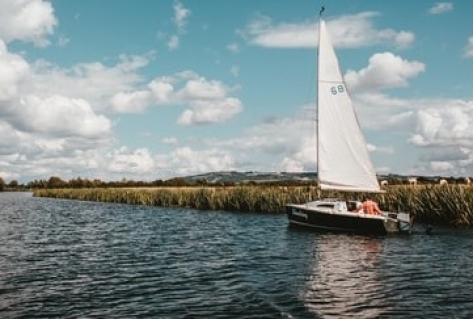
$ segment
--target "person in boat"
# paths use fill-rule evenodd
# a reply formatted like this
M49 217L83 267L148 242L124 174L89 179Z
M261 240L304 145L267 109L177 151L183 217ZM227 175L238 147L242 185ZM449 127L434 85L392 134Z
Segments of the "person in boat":
M362 205L362 202L358 201L356 201L350 200L352 201L347 201L346 204L348 211L353 212L358 212L359 210L360 205Z
M362 203L358 208L357 210L359 213L362 209L364 212L364 213L369 214L380 215L381 213L380 208L379 210L378 204L369 197L366 197Z

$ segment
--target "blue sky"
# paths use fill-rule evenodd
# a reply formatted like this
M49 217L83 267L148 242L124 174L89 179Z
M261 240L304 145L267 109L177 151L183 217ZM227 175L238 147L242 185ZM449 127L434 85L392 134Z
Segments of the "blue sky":
M202 1L106 0L57 1L33 0L0 0L0 134L0 175L5 181L18 180L24 182L58 176L66 180L80 176L84 178L152 180L217 171L315 171L315 93L317 28L319 7L325 5L325 19L360 120L376 170L380 174L472 176L472 117L472 73L472 2L340 0L327 3L309 0Z

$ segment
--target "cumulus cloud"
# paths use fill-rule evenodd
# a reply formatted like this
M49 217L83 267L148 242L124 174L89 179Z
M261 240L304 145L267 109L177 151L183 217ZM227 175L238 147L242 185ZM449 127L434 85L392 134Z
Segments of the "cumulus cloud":
M147 91L135 91L133 92L119 92L114 95L111 100L111 103L114 110L120 113L136 113L145 110L150 103L152 99L151 92Z
M377 158L400 153L399 145L372 145L370 138L371 134L377 135L379 131L383 130L385 136L393 136L394 141L403 137L412 150L411 155L419 161L413 164L413 169L400 173L426 175L439 174L433 169L438 166L453 167L449 171L456 175L472 174L472 142L473 138L472 113L472 100L450 99L434 99L398 98L375 91L362 91L358 90L352 95L360 123L367 135L370 149L378 154ZM378 172L390 172L390 167L384 167L383 171L377 167ZM447 154L457 154L455 158L451 158ZM434 151L442 156L433 156Z
M8 52L7 48L4 43L0 40L0 95L0 114L9 124L12 128L25 132L37 132L55 137L72 136L95 139L99 136L109 135L112 127L111 121L103 115L97 114L90 102L90 95L81 91L82 87L89 88L92 83L83 82L84 86L78 85L84 78L78 77L62 70L48 66L43 63L31 66L22 56ZM97 81L96 77L90 81ZM74 84L74 79L78 80Z
M449 147L440 149L434 148L430 148L428 153L424 154L412 171L419 175L438 175L461 176L472 176L473 161L472 154L472 148L454 147Z
M25 145L28 139L27 134L14 129L9 123L3 120L0 120L0 134L2 137L0 140L0 155L4 156L8 156L14 154L18 154L20 148Z
M362 47L382 43L390 44L400 48L406 47L412 43L415 38L413 33L406 31L396 31L392 29L385 29L377 30L374 26L371 19L378 15L378 13L372 12L366 12L355 15L346 15L327 22L327 27L333 43L337 47ZM265 16L259 15L247 25L247 27L239 33L251 44L265 47L284 48L308 48L317 46L317 33L318 23L314 21L307 21L299 23L286 23L274 24L270 18Z
M472 174L472 143L473 139L472 110L472 100L426 99L405 99L395 98L378 93L368 92L361 94L355 94L356 108L363 128L376 132L382 129L387 134L400 137L405 136L407 143L414 147L416 154L420 154L418 160L418 164L414 165L414 170L406 173L413 173L431 175L436 173L435 166L452 167L452 174L457 175ZM382 148L378 145L375 149L381 154L393 152L395 154L400 151L394 146L387 145Z
M316 22L294 23L295 24L285 23L273 26L271 18L264 16L258 16L248 25L245 31L244 36L248 39L251 44L267 47L278 47L282 48L303 47L312 47L316 46Z
M29 72L29 65L20 55L9 53L6 46L4 42L0 38L0 102L10 100L15 98L18 94L19 86L21 81L26 78Z
M169 157L173 168L177 168L178 174L192 174L216 171L222 171L235 170L234 163L231 154L225 151L214 148L202 151L198 151L194 150L190 147L179 147L172 152Z
M174 91L174 88L172 84L173 80L167 79L166 77L164 78L157 78L152 81L148 84L148 88L149 88L153 96L154 100L154 102L158 104L162 104L170 102Z
M294 117L284 118L274 118L270 120L266 120L259 124L248 128L243 132L241 136L226 140L214 139L207 140L206 144L220 149L227 150L232 154L237 165L244 171L247 167L252 170L271 171L287 171L298 172L303 170L310 171L314 171L316 166L316 143L314 115L315 111L314 106L304 106L302 111L297 113Z
M0 39L0 131L3 137L0 144L0 170L9 172L8 176L15 178L28 176L32 178L45 175L70 176L74 175L76 170L98 169L100 163L105 163L104 156L99 150L113 143L112 121L100 112L111 109L110 100L117 91L134 92L132 88L142 81L137 71L148 63L149 56L120 56L118 63L109 67L97 62L75 65L69 68L63 68L43 60L28 62L22 55L10 52L5 42ZM129 100L139 101L140 94L128 96ZM0 15L5 12L0 9ZM35 41L41 38L36 36ZM21 40L29 40L25 37Z
M18 116L12 122L22 130L32 132L46 132L55 136L62 135L68 136L73 135L88 137L99 137L110 132L111 128L111 121L104 116L95 114L87 101L79 99L73 99L61 96L53 96L43 99L33 96L28 96L23 100L17 110Z
M197 77L199 78L190 79L180 91L178 94L182 99L189 100L216 100L225 98L227 89L221 82L213 80L207 80L202 77Z
M154 105L192 105L196 108L202 108L201 101L216 100L215 107L220 103L224 108L232 90L222 82L215 80L209 80L191 71L185 71L169 76L162 76L154 79L147 84L138 73L140 69L147 65L150 60L150 55L136 56L129 56L121 55L117 64L110 66L106 66L99 62L78 64L68 68L61 68L51 63L40 60L30 65L20 55L9 53L0 40L0 66L4 72L0 73L0 101L12 100L21 95L36 96L43 100L53 95L85 100L95 112L139 113ZM228 119L237 113L230 111L229 116L220 119ZM209 120L208 123L218 122L221 120ZM4 105L3 112L8 109Z
M153 79L145 89L129 92L119 92L113 97L112 102L115 111L123 113L130 113L144 110L147 106L154 105L184 105L188 107L178 118L177 123L181 125L199 125L224 122L231 119L243 110L243 106L239 98L229 96L233 90L218 80L209 80L191 71L183 71L170 76L164 76Z
M432 6L428 11L431 14L436 15L451 11L453 10L453 4L449 2L440 2L442 3L437 3Z
M456 101L442 108L435 109L429 108L418 111L415 115L417 125L409 142L417 146L426 147L457 146L472 147L473 134L472 117L472 102Z
M57 20L54 15L54 11L50 2L39 0L0 0L0 38L7 42L18 40L32 42L38 46L47 46L50 42L47 37L52 34L57 24Z
M232 118L237 114L241 112L243 108L239 99L235 98L223 98L225 99L209 100L197 100L190 103L190 108L184 111L178 120L177 123L181 125L197 125L224 122Z
M359 71L348 70L345 76L345 79L349 87L353 90L373 90L391 88L404 87L408 85L407 79L416 76L425 70L425 66L423 63L416 61L408 61L389 52L388 52L374 54L369 60L369 65Z
M83 99L88 101L95 110L104 111L116 107L111 101L112 97L119 92L128 93L135 91L136 86L144 82L138 71L148 64L150 58L148 55L140 56L130 56L120 55L118 61L115 65L107 66L98 62L76 64L69 68L61 68L54 64L43 60L39 60L30 65L31 71L29 75L29 81L24 86L25 90L43 98L52 95L59 95Z

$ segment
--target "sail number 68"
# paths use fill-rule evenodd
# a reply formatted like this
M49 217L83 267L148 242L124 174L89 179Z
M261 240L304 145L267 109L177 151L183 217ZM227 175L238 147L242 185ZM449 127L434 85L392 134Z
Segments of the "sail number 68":
M338 94L339 93L343 93L345 90L343 85L337 85L339 86L334 86L330 88L331 93L334 95Z

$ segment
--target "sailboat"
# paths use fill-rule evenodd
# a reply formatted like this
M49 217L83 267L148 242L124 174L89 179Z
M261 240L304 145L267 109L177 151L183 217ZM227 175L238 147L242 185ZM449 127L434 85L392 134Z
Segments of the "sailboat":
M383 192L380 186L368 152L367 145L358 120L352 101L341 73L337 57L327 31L324 19L320 16L319 31L318 58L317 91L317 176L318 187L322 190L331 190L345 192L357 192L366 194ZM382 211L378 214L370 214L356 208L362 203L355 200L351 201L330 198L313 201L302 204L286 204L286 211L290 225L310 227L314 229L378 235L390 233L410 232L412 224L409 212L390 212Z

